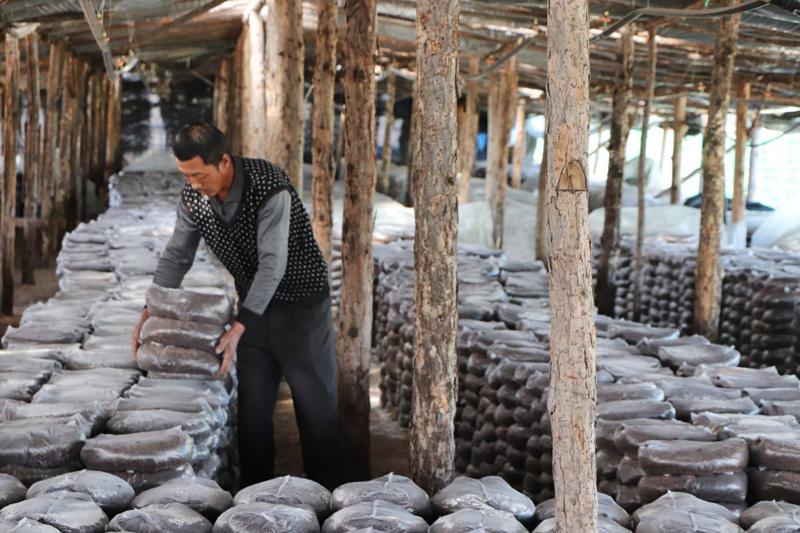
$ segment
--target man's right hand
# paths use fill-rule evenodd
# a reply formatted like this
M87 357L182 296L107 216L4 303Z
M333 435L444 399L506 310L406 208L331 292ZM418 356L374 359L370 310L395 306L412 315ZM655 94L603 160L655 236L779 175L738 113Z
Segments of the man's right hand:
M137 354L139 347L142 343L140 336L141 330L144 323L150 316L149 310L146 308L144 308L138 323L133 331L132 338L132 349L134 360L138 359L137 358Z

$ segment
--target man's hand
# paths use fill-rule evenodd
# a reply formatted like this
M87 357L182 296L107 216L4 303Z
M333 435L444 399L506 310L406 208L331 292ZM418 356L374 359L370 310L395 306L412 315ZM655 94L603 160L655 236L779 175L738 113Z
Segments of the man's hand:
M146 308L144 308L138 323L133 331L131 340L132 344L132 349L134 360L138 359L137 358L137 354L139 347L142 343L140 338L140 334L142 327L144 323L150 316L149 310Z
M234 321L230 330L223 334L216 349L217 355L225 353L221 365L216 377L223 377L227 376L230 370L237 347L240 339L246 328L241 323Z

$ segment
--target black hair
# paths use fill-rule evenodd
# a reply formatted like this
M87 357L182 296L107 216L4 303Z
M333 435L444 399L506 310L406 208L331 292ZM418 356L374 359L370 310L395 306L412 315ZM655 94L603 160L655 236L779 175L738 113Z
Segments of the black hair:
M227 141L225 135L216 127L207 123L194 123L186 126L173 138L172 149L176 158L181 161L187 161L197 156L201 158L206 165L218 166L223 156L227 151Z

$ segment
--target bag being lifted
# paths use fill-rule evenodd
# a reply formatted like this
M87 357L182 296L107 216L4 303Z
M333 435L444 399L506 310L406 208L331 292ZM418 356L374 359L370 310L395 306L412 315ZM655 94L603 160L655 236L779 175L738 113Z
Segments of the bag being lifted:
M224 325L230 320L232 312L232 305L227 292L218 288L194 288L190 290L164 288L154 285L147 290L146 297L147 306L151 315L161 317L187 321L200 322L215 325Z

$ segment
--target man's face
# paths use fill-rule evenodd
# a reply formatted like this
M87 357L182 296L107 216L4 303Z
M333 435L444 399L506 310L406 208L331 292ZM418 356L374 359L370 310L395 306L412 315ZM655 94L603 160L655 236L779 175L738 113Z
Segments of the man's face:
M176 159L179 170L190 184L193 190L207 196L216 196L228 183L228 168L231 163L230 157L226 154L224 154L218 166L205 164L200 156L196 156L190 160L184 161Z

